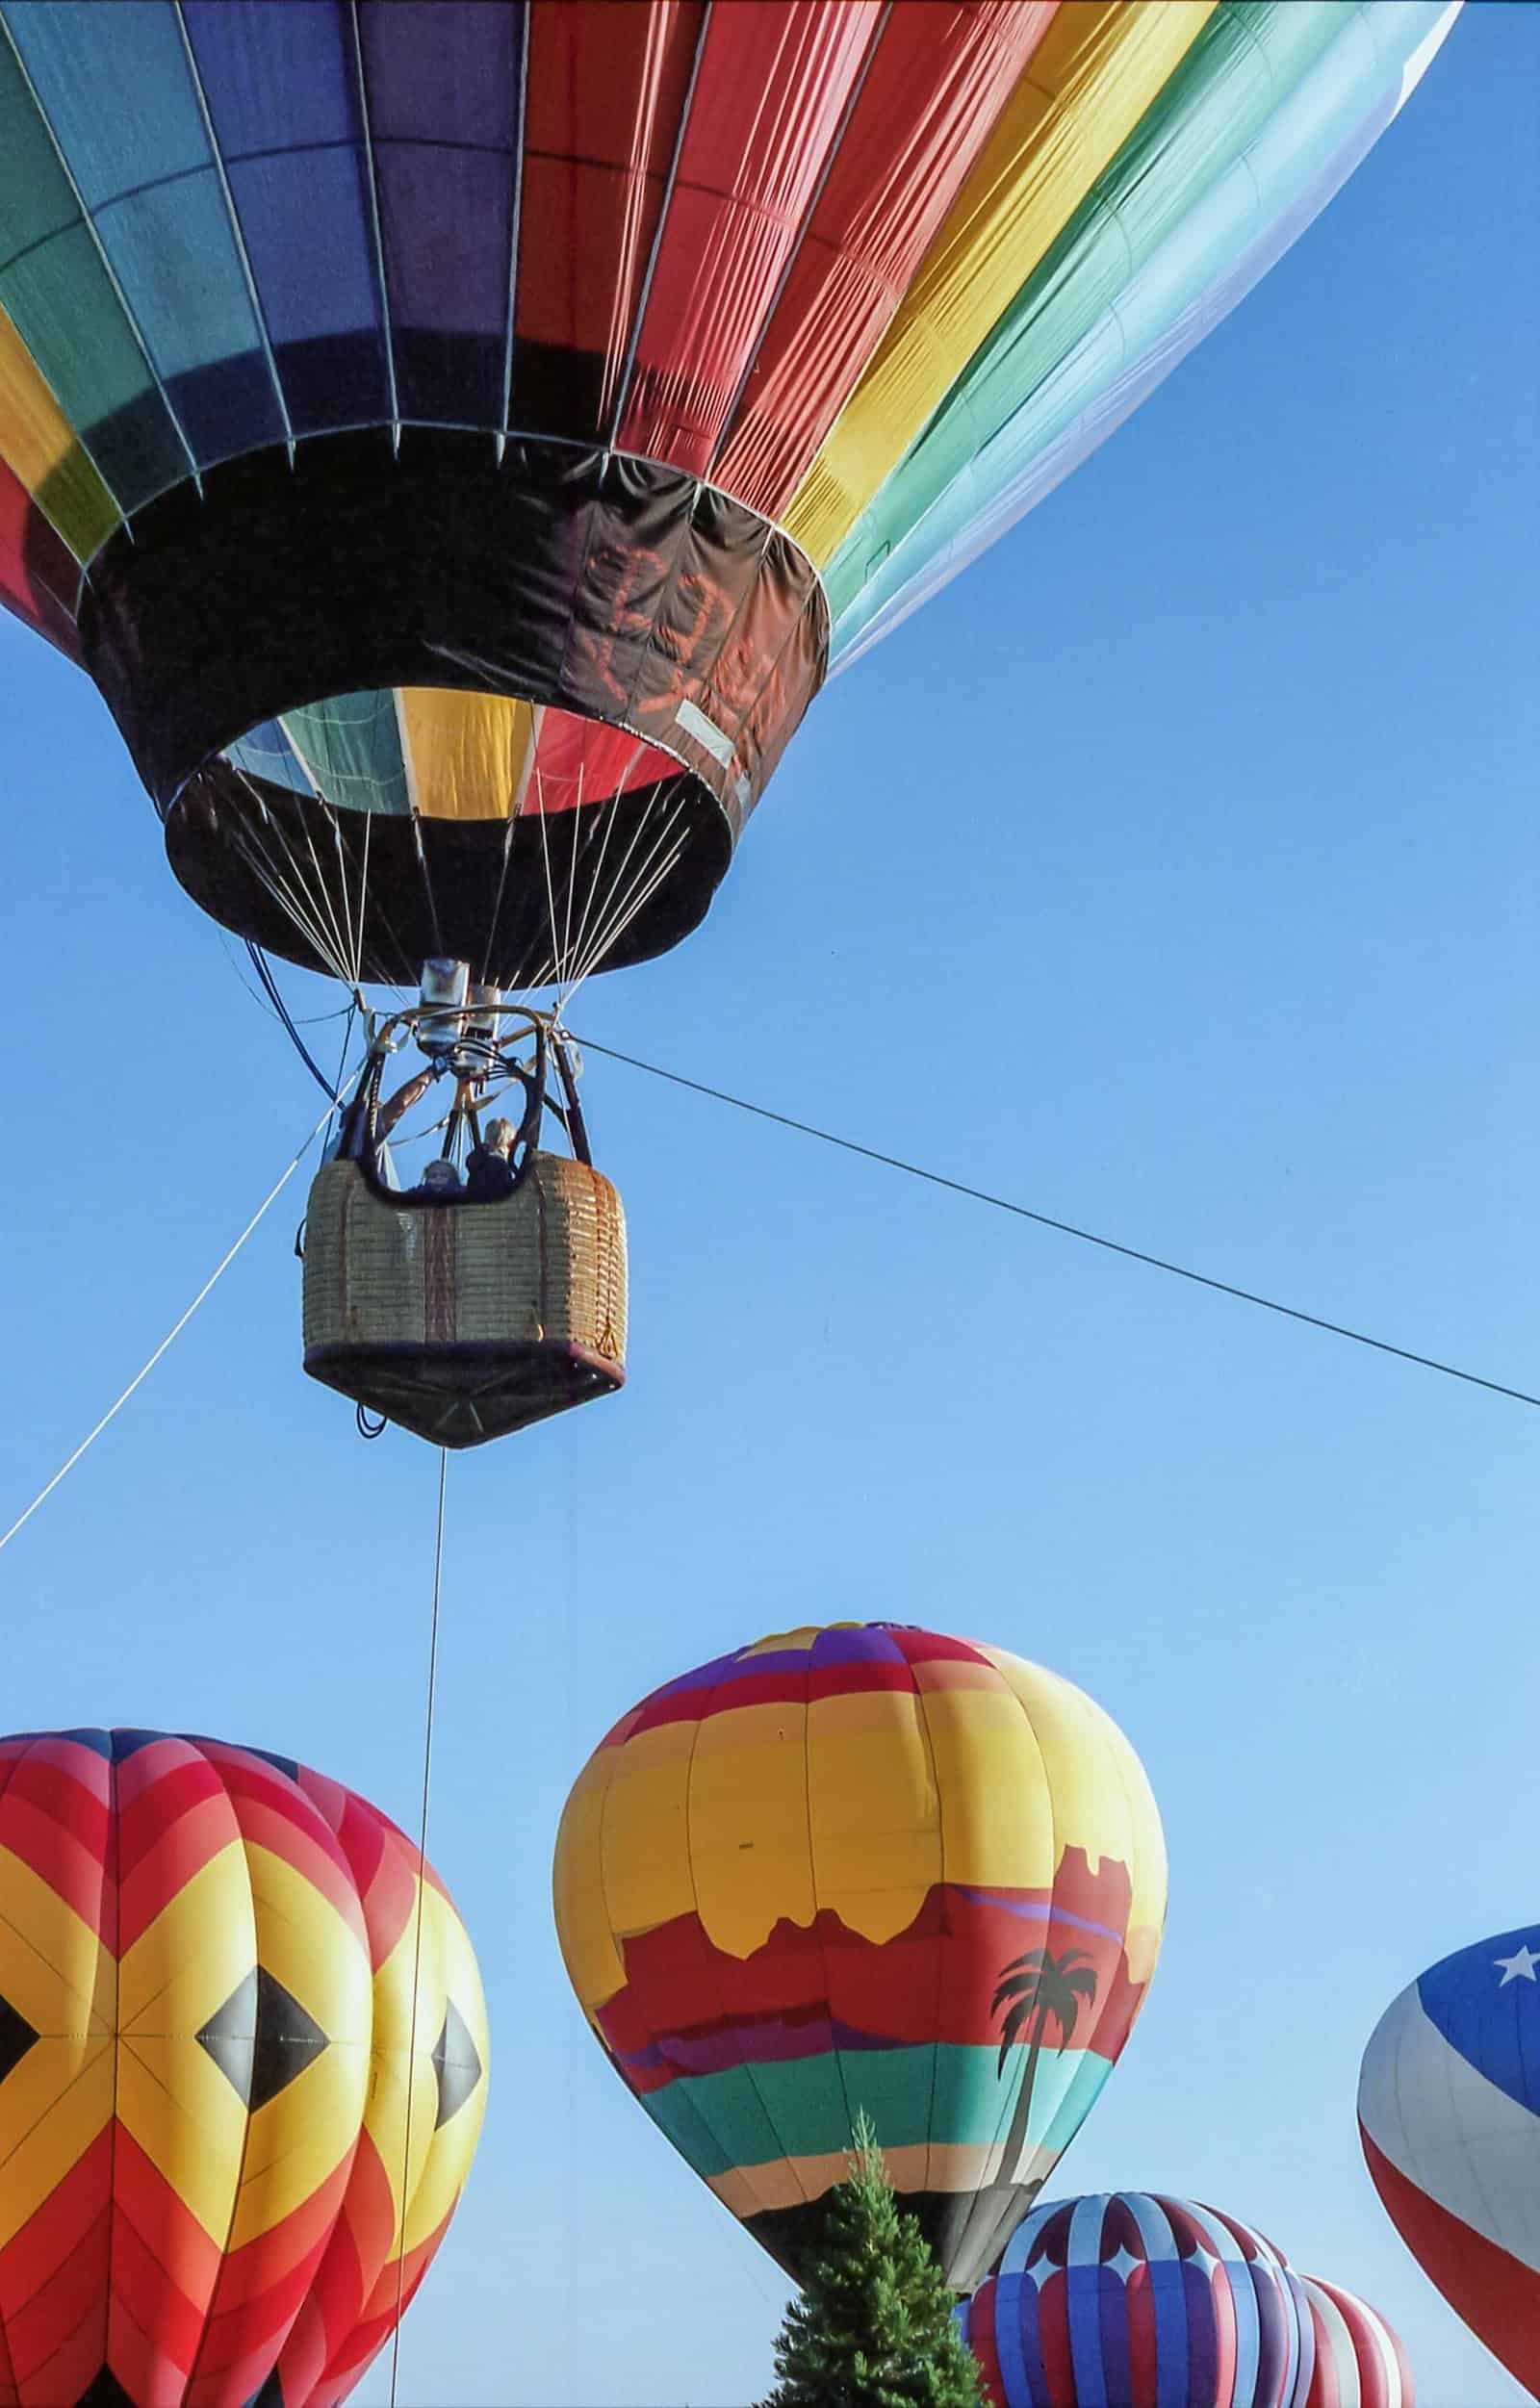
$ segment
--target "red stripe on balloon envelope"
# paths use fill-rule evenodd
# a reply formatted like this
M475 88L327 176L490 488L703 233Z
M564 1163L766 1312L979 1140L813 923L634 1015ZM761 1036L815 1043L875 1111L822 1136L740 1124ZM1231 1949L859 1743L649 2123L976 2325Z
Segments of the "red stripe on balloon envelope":
M1380 2150L1360 2122L1360 2137L1369 2170L1384 2206L1413 2255L1457 2314L1517 2380L1540 2397L1540 2275L1453 2216L1399 2171Z
M779 9L718 8L709 21L636 346L629 391L621 395L620 447L703 474L709 466L730 407L755 357L763 323L884 20L882 0L853 0L836 12L814 0L788 0Z
M572 0L532 12L522 176L509 423L531 431L598 437L615 408L622 367L657 227L703 16L700 0Z
M947 0L910 0L891 11L763 334L711 474L714 479L774 518L780 515L867 366L969 169L1055 13L1057 0L992 0L990 5L962 8ZM895 128L905 132L895 156Z
M73 615L64 597L72 593L78 581L78 569L65 546L33 501L28 491L6 463L0 459L0 602L71 659L78 659L78 644Z

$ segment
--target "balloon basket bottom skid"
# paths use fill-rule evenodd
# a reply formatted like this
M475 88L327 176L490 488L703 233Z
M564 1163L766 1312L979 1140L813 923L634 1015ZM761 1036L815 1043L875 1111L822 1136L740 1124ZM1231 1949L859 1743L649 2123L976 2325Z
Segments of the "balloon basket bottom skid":
M484 1444L623 1387L625 1371L619 1364L569 1344L527 1342L506 1345L466 1345L424 1347L387 1345L322 1347L306 1352L304 1368L308 1374L371 1411L434 1444L457 1449Z

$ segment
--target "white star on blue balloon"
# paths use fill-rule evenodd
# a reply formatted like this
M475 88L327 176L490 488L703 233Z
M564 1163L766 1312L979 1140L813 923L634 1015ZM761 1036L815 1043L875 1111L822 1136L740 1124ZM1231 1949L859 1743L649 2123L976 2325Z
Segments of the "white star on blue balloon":
M1510 1982L1521 1979L1528 1981L1532 1985L1537 1983L1537 1969L1540 1965L1540 1954L1531 1951L1527 1944L1521 1944L1520 1948L1512 1957L1493 1960L1495 1967L1501 1970L1502 1977L1500 1987L1506 1986Z

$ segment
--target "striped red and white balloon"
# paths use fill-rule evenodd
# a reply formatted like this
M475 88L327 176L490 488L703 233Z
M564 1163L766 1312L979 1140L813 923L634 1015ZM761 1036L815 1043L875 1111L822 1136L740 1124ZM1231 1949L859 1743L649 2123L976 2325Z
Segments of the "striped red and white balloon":
M1519 1926L1457 1951L1420 1975L1388 2008L1368 2043L1361 2069L1358 2102L1360 2135L1371 2177L1401 2238L1458 2316L1519 2382L1540 2399L1540 1925Z
M1308 2408L1315 2329L1303 2284L1270 2242L1234 2218L1190 2201L1128 2191L1046 2203L1036 2207L1012 2237L997 2270L956 2314L960 2327L979 2362L985 2397L998 2408Z
M1309 2276L1302 2278L1314 2329L1315 2351L1314 2371L1305 2408L1415 2408L1415 2393L1410 2370L1398 2334L1372 2306L1340 2287Z

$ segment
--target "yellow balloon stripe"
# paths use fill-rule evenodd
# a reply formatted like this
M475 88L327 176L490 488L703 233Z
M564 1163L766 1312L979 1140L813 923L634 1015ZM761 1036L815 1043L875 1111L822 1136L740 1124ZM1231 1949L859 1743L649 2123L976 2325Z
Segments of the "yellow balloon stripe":
M115 2029L117 2017L117 1966L93 1929L29 1863L7 1848L0 1846L0 1935L4 1952L6 1999L35 2030L48 2037L105 2037ZM0 2085L0 2108L10 2095Z
M438 2087L430 2058L445 2023L448 2000L454 1995L461 2011L473 2002L465 2020L484 2070L488 2062L488 2037L478 1984L455 1992L455 1980L472 1961L464 1930L441 1894L430 1884L423 1889L421 1958L419 1964L416 1902L396 1945L373 1978L374 2037L370 2092L362 2123L377 2151L389 2184L394 2210L394 2230L386 2264L428 2238L457 2196L474 2154L486 2094L484 2071L476 2098L437 2130ZM407 2124L409 2037L412 2032L414 1967L417 1971L416 2055L411 2061L410 2133Z
M234 1838L175 1893L121 1960L117 2117L206 2234L222 2247L234 2213L248 2119L244 2100L194 2036L212 2019L250 1971L256 1947L244 1852Z
M848 1929L880 1942L910 1926L932 1887L943 1879L942 1803L922 1703L912 1691L877 1690L818 1701L808 1717L808 1818L818 1902L837 1914Z
M190 2033L121 2039L117 2053L116 2117L217 2248L224 2248L236 2209L248 2119L244 2105L228 2079Z
M118 2055L109 2036L76 2037L65 2039L44 2038L36 2043L0 2087L0 2249L18 2234L113 2118Z
M121 520L122 513L83 448L11 319L0 308L0 453L78 560L87 563Z
M457 1916L430 1885L425 1892L424 1959L431 1941L437 1971L435 1996L440 2002L438 2016L424 2037L423 2002L419 2009L419 2049L430 2053L444 2024L444 2000L472 2001L475 2010L466 2024L484 2073L473 2099L430 2134L426 2157L408 2205L403 2244L408 2253L428 2239L450 2212L463 2188L476 2145L485 2107L490 2048L485 2013L467 1934Z
M879 1946L909 1929L937 1883L982 1890L1054 1890L1066 1849L1078 1850L1093 1877L1105 1859L1126 1869L1132 1893L1127 1951L1132 1979L1147 1981L1158 1950L1166 1898L1166 1857L1158 1813L1142 1767L1119 1729L1083 1691L1009 1652L971 1642L975 1658L921 1658L911 1666L912 1685L844 1690L806 1704L796 1697L733 1706L730 1685L715 1707L705 1692L696 1717L635 1731L598 1750L573 1789L558 1836L554 1881L557 1924L570 1979L591 2017L626 1986L625 1941L692 1913L714 1947L744 1960L765 1945L778 1920L808 1929L819 1908L835 1913L848 1931ZM814 1632L794 1632L742 1652L740 1664L810 1643Z
M441 820L488 820L517 816L530 771L541 716L540 707L503 697L448 690L404 688L397 690L398 719L413 806L423 817Z
M258 1960L327 2036L328 2044L293 2082L254 2112L230 2242L235 2249L276 2225L319 2190L351 2151L364 2115L370 2077L369 2049L372 2010L371 1970L364 1946L329 1900L286 1859L255 1844L245 1849Z
M566 1970L576 1995L590 2014L624 1986L626 1972L606 1908L602 1865L602 1832L608 1784L623 1759L620 1748L601 1749L585 1766L570 1795L560 1822L553 1867L553 1909Z
M816 564L825 564L1070 218L1095 179L1127 139L1200 33L1217 0L1076 0L1059 9L860 384L829 434L783 516L787 528Z
M690 1870L688 1820L689 1763L699 1726L687 1721L636 1734L617 1755L606 1792L599 1830L600 1893L612 1929L620 1935L649 1930L695 1910L695 1891Z
M119 1969L119 2028L126 2039L197 2033L228 1999L255 1960L256 1939L244 1852L238 1837L232 1837L180 1886L123 1955Z
M805 1927L811 1923L816 1907L809 1845L806 1736L812 1715L801 1704L779 1702L714 1713L695 1728L687 1804L686 1871L693 1876L695 1911L715 1946L745 1959L763 1944L780 1916Z
M1168 1865L1160 1817L1143 1767L1118 1727L1086 1693L1010 1653L977 1643L1025 1710L1039 1746L1063 1830L1085 1851L1092 1870L1107 1856L1127 1867L1132 1884L1128 1952L1132 1979L1145 1982L1153 1968L1165 1913Z

